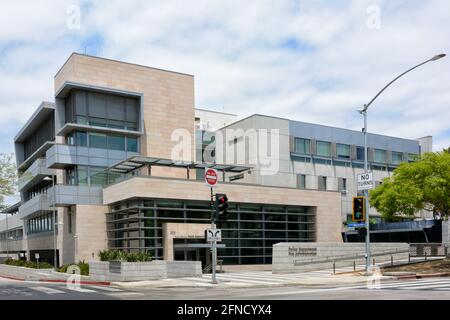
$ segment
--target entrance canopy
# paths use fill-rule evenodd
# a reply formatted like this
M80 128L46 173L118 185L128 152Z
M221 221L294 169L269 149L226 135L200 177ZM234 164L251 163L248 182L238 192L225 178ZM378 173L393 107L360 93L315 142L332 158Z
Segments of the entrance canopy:
M159 166L179 168L194 169L201 169L210 168L215 169L219 171L225 172L240 173L250 170L252 167L237 165L233 165L200 163L191 161L172 160L168 159L148 157L137 156L133 156L110 167L108 171L117 173L126 174L134 171L144 167Z

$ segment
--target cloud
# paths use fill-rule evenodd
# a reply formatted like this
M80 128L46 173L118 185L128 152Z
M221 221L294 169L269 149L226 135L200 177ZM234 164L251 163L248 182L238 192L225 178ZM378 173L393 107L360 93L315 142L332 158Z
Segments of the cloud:
M13 2L3 6L0 15L0 124L12 121L23 124L41 100L51 99L53 91L53 76L72 51L79 51L115 59L194 74L196 81L196 105L246 116L255 112L359 130L363 121L355 110L369 101L388 81L408 68L440 52L450 53L448 12L450 3L444 0L414 1L276 1L247 1L244 6L240 1L169 1L109 0L81 1L22 1L20 5ZM370 108L369 127L371 132L410 138L434 135L437 149L449 142L450 114L449 102L450 62L449 58L427 65L409 74L389 88ZM73 31L67 28L67 8L74 3L81 7L81 28ZM381 29L369 29L367 8L372 5L380 6ZM11 139L16 132L9 132Z

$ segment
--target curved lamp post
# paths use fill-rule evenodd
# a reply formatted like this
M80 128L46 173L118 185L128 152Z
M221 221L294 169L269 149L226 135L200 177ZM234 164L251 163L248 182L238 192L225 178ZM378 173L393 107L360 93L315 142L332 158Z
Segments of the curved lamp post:
M363 131L364 135L364 170L366 174L368 171L367 133L367 111L370 105L391 85L397 80L408 73L421 66L427 63L435 61L445 57L447 54L439 54L409 69L398 76L391 81L381 90L372 98L368 104L365 104L363 109L357 111L364 116L364 127ZM370 249L369 210L368 190L364 190L365 195L366 219L365 223L366 227L366 270L368 273L371 266L370 255Z

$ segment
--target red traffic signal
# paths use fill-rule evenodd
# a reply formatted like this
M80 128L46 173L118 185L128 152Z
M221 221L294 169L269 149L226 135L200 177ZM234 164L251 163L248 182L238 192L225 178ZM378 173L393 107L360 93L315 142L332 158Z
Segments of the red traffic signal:
M228 199L226 195L227 194L216 194L216 200L215 205L217 216L216 216L218 220L227 220L228 216L228 210L227 212L228 206Z

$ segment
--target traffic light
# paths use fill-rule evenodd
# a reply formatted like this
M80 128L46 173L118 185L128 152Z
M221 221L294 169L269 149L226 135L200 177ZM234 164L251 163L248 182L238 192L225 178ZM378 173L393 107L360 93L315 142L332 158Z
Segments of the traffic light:
M365 220L366 213L365 204L365 197L353 197L353 202L352 221L355 222L364 222Z
M228 217L228 210L227 212L228 206L228 199L226 195L224 194L216 194L216 200L215 204L217 216L218 220L226 221Z

